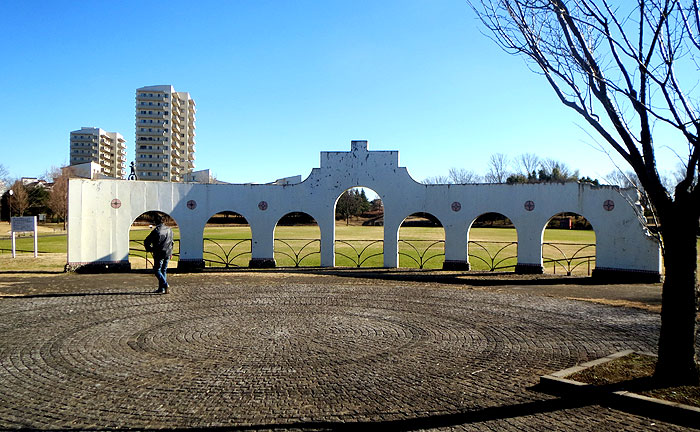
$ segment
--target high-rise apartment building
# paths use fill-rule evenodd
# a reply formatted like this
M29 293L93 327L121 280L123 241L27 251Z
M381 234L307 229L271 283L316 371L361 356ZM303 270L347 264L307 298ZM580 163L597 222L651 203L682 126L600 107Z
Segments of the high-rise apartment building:
M125 141L121 134L114 132L108 132L99 128L89 127L83 127L79 130L70 132L70 165L75 165L92 162L99 164L101 173L105 176L116 178L123 178L126 173L126 148Z
M152 180L181 182L194 170L195 136L195 102L187 92L178 92L170 85L140 87L136 92L136 155L135 160L137 180Z

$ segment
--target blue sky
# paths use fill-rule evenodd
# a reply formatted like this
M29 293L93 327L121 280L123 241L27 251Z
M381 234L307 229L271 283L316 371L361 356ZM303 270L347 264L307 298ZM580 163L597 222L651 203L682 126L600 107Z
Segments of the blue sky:
M69 132L87 125L121 133L127 141L128 162L134 159L134 89L147 85L172 84L177 91L188 91L197 103L196 169L211 169L218 179L234 183L271 181L277 178L299 174L305 178L319 163L319 151L349 150L352 139L367 139L371 150L400 150L400 161L416 180L446 173L452 167L469 169L484 175L490 154L500 152L514 156L526 152L562 161L583 175L600 178L614 169L606 156L590 147L594 142L577 116L562 106L542 78L529 71L522 59L508 56L481 33L472 11L463 0L346 0L303 1L263 0L137 2L131 1L4 1L0 7L0 80L3 98L0 107L0 161L14 177L42 175L49 167L68 164ZM677 162L671 151L661 149L657 155L661 170L672 170Z

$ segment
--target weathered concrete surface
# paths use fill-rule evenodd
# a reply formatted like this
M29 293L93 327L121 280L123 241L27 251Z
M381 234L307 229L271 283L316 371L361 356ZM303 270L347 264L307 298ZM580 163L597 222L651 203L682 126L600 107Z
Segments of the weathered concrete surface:
M661 271L660 245L642 224L643 218L637 190L608 186L595 186L587 183L426 185L413 181L406 167L399 167L399 151L370 151L367 141L351 141L351 151L321 153L320 163L302 183L279 185L237 185L71 179L69 183L68 248L67 261L71 268L87 268L97 272L129 269L129 228L137 217L148 211L161 211L171 216L179 226L180 236L178 268L191 270L203 268L203 234L207 221L218 212L233 211L244 217L250 225L252 238L251 251L251 266L266 267L275 266L274 233L279 219L292 212L305 212L314 218L320 228L320 261L322 267L335 267L335 204L345 190L355 187L371 187L380 197L384 207L383 267L398 268L398 233L402 222L410 215L419 212L429 213L441 222L445 235L445 267L449 269L469 269L469 229L477 218L487 212L497 212L510 218L517 233L517 273L543 273L542 245L544 228L552 217L562 212L582 214L592 225L596 236L596 266L594 273L609 277L632 275L658 281Z
M25 298L0 297L0 428L95 428L230 427L323 429L366 428L371 423L385 429L518 430L678 430L683 428L585 403L557 399L530 389L541 375L625 349L654 351L659 325L658 315L644 310L607 306L538 295L532 283L520 295L517 282L497 285L494 290L466 285L407 280L393 281L355 277L272 271L171 276L172 295L153 295L154 276L143 274L95 275L50 275L33 279L46 285ZM0 275L0 289L6 294L22 294L16 287L33 278L25 275Z

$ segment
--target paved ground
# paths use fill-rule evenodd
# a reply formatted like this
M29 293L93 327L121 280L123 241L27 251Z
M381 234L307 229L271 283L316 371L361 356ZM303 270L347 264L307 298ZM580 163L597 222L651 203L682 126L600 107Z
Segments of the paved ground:
M684 428L590 404L555 398L532 390L539 376L624 349L654 351L660 319L653 311L565 299L592 292L588 297L598 299L606 287L570 285L566 280L495 279L448 277L431 279L417 274L384 274L394 280L368 278L358 272L320 272L314 274L279 271L172 275L172 295L149 294L156 280L147 274L94 275L0 274L0 415L0 428L181 428L202 427L245 429L361 429L373 425L384 429L501 430L680 430ZM611 296L628 302L657 301L659 286L609 286Z

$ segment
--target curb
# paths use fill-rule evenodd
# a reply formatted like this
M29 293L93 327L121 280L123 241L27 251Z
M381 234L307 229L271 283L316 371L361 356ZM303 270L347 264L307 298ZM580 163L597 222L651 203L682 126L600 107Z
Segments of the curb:
M700 424L700 408L650 397L626 391L611 391L602 390L593 385L572 380L565 378L576 372L626 356L635 352L632 350L625 350L599 359L588 362L547 375L541 376L538 389L546 393L566 397L577 397L592 400L603 405L635 414L689 427L698 428Z

